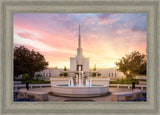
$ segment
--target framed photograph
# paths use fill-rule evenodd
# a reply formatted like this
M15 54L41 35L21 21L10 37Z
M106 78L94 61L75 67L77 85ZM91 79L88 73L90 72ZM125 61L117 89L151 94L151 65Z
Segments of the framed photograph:
M45 1L29 0L27 1L23 0L5 1L0 1L2 11L1 14L2 19L1 24L1 49L0 53L1 57L1 98L1 114L77 114L130 114L134 113L139 114L146 113L155 114L159 113L159 92L158 88L159 80L159 35L159 0L155 1L150 0L146 1L140 0L131 1L127 0L123 1L121 0L117 1L105 0L85 0L81 1L77 0L53 0Z

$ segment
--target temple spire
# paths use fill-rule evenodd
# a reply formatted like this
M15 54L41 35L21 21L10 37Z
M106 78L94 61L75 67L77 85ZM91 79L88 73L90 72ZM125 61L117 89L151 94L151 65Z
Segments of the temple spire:
M77 53L77 57L82 57L82 50L81 45L81 41L80 28L80 24L79 27L79 35L78 44Z
M79 37L78 48L81 48L81 42L80 29L80 24L79 27Z

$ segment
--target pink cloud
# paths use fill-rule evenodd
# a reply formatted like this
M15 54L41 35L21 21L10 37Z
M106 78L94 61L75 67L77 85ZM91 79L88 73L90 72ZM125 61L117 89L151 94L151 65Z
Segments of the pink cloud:
M42 31L42 30L26 26L20 23L20 24L18 23L17 25L16 23L14 27L15 33L16 34L22 37L23 38L34 40L32 39L37 40L51 47L53 47L59 49L64 49L71 50L76 49L77 45L78 44L73 44L73 42L77 42L78 37L76 38L75 39L74 34L70 33L69 32L66 36L66 34L56 34ZM66 47L69 46L71 47ZM71 39L68 39L69 38Z
M30 33L26 33L28 32L24 33L18 33L16 34L23 38L31 39L35 39L35 36Z

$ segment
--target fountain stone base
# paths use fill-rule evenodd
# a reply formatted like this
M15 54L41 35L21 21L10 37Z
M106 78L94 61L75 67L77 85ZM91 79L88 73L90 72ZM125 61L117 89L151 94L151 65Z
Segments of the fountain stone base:
M107 95L107 94L109 91L109 87L107 86L102 86L86 87L73 87L57 86L52 86L52 93L55 95L61 96L74 97L93 97Z

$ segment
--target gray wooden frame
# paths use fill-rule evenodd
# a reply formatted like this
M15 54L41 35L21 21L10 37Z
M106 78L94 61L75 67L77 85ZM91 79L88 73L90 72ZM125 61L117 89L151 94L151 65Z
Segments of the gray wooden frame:
M158 96L160 93L158 84L160 83L158 80L160 76L160 71L159 64L160 66L159 47L160 39L158 35L159 31L160 24L158 18L159 20L159 4L160 4L159 0L80 0L33 0L0 0L1 10L0 17L2 17L0 20L1 31L0 32L1 37L0 38L0 49L1 47L0 54L1 57L0 62L0 87L1 93L0 91L1 99L0 97L1 105L1 114L46 114L44 113L53 114L107 114L111 113L116 114L123 114L125 113L130 114L134 113L139 114L160 114L159 107L160 99L159 101ZM22 102L18 103L13 101L13 40L13 13L35 13L147 13L147 102L37 102L31 103L33 102Z

